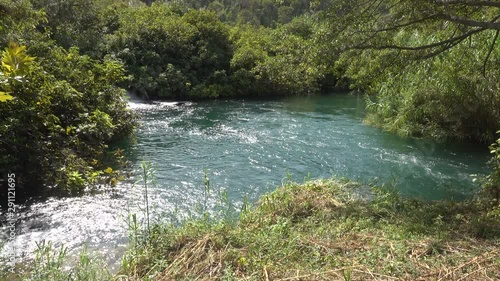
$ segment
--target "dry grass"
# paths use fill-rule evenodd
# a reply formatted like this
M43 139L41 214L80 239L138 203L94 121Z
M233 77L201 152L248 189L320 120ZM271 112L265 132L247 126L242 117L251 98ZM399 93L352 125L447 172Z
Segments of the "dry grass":
M329 180L312 182L302 185L288 185L262 198L257 206L244 215L237 224L198 222L169 233L169 246L165 250L154 253L154 257L148 256L148 260L164 260L165 267L154 277L155 281L178 280L493 280L500 280L499 220L489 216L472 202L464 203L434 202L426 203L402 199L389 193L379 192L370 200L361 201L350 195L352 184Z
M229 245L222 247L213 238L213 234L207 234L198 240L194 240L187 243L177 252L172 255L172 261L164 271L154 279L158 281L166 281L188 276L192 276L199 280L208 279L208 280L222 276L227 260L227 249Z

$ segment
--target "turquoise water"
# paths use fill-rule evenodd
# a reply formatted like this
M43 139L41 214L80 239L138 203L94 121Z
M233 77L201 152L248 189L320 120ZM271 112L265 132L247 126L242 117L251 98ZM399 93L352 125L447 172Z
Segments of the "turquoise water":
M329 95L270 101L212 101L180 104L164 102L156 104L130 103L131 108L140 114L140 124L136 136L122 145L136 170L143 160L151 162L155 170L156 183L149 191L152 211L156 214L184 216L204 201L203 189L205 170L213 193L225 191L236 207L241 206L244 196L254 203L262 194L273 190L290 174L292 179L301 182L306 178L328 178L332 176L343 176L367 182L393 185L402 195L430 199L464 199L478 186L473 185L471 174L488 173L486 163L488 156L486 147L440 143L429 140L404 139L363 124L364 106L362 96ZM135 178L121 184L113 192L62 199L54 198L27 206L22 206L16 239L6 244L1 253L15 248L19 258L30 257L36 242L46 239L54 241L55 245L65 244L75 255L85 243L89 249L101 253L111 265L117 265L127 243L126 217L131 213L142 214L143 191L135 182ZM208 204L213 207L217 198L211 197Z
M144 159L154 163L159 184L168 198L188 198L186 204L191 204L199 199L203 181L204 170L207 170L213 187L227 189L232 200L240 200L245 195L254 200L266 192L274 189L289 172L294 180L301 181L308 175L313 178L327 178L333 176L343 176L369 182L392 183L402 195L434 199L463 199L475 188L470 175L486 171L487 149L452 145L429 140L403 139L361 123L364 113L363 98L359 96L337 95L316 97L294 98L277 101L215 101L177 106L166 103L154 107L148 106L138 109L142 117L136 140L128 149L134 162Z

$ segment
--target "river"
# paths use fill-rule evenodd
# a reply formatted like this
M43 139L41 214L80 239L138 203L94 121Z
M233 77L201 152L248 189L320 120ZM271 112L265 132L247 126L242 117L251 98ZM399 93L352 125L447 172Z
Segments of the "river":
M369 183L387 184L395 187L403 196L418 197L428 200L441 199L461 200L468 197L477 187L472 180L471 174L487 173L488 149L464 144L452 144L426 140L404 139L363 124L364 104L362 97L342 94L327 95L268 101L253 100L190 102L180 104L165 102L154 104L130 103L132 109L140 114L140 125L135 136L122 145L136 170L142 161L151 162L155 171L156 184L150 187L150 204L155 213L169 217L186 215L204 200L204 174L208 175L212 192L226 191L231 202L238 208L245 197L253 203L263 194L273 190L288 176L301 183L305 178L347 177ZM131 213L141 213L140 207L143 201L143 189L132 179L120 184L113 192L62 199L54 198L20 207L16 239L3 247L3 254L14 247L20 259L30 257L37 241L52 240L57 245L65 244L74 255L85 243L90 250L97 250L113 267L118 264L127 242L127 216Z

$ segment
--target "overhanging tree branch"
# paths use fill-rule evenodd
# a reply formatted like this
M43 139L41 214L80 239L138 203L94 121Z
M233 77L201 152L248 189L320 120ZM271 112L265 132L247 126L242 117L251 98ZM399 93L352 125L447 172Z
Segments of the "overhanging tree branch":
M419 58L420 59L428 59L436 56L452 48L457 45L461 42L467 38L462 38L464 39L458 40L456 41L445 45L440 49L434 52L432 52L424 56Z
M363 32L385 32L394 30L405 27L410 26L414 24L420 23L428 20L435 19L436 19L438 14L434 14L429 16L411 21L406 23L388 27L380 29L372 30L360 31Z
M444 45L443 47L422 57L419 59L426 59L434 57L442 53L443 53L457 45L461 42L467 38L468 37L461 39ZM450 37L451 38L455 37L455 35L457 32L459 28L459 26L457 26L453 33Z
M494 38L492 43L490 47L487 55L484 61L483 66L483 76L486 76L486 66L490 56L493 50L499 35L500 31L500 30L498 31L497 31Z
M500 2L496 1L487 1L467 0L436 0L432 1L434 4L443 5L462 5L466 6L485 7L500 7Z
M404 50L415 51L428 49L437 47L456 42L457 41L461 41L474 34L487 30L487 28L478 28L469 31L459 36L453 37L446 40L426 45L416 46L409 46L387 45L374 46L368 45L360 45L351 47L350 49L393 49Z
M468 26L474 27L478 27L495 30L500 30L500 22L496 22L497 19L500 18L500 15L496 17L496 18L489 22L479 21L463 18L453 16L444 14L438 14L437 17L441 19L447 20L453 22L462 24Z

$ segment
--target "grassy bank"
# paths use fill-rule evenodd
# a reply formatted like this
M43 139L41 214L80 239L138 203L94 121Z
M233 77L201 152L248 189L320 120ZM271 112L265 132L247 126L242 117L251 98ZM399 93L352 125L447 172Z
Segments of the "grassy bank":
M85 279L75 278L76 274L66 279L60 275L55 279L50 275L29 280L105 280L180 280L453 280L498 280L500 276L500 219L477 201L461 202L424 202L401 198L392 192L347 181L330 179L313 181L302 184L289 183L262 197L257 204L244 210L238 220L231 219L213 220L206 216L201 219L184 221L180 226L164 225L152 225L149 231L138 227L132 232L130 250L123 260L121 272L114 276L104 274L94 275L85 271L94 272L97 268L86 259L88 266L79 272Z

